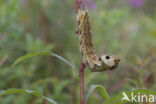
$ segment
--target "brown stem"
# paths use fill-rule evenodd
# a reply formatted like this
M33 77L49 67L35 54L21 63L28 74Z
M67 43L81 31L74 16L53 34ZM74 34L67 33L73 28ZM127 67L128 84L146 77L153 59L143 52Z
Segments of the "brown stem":
M46 96L46 88L44 86L43 92L43 96ZM43 99L42 104L46 104L47 103L46 99Z
M0 36L0 43L6 36L6 34L2 34L4 35Z
M8 57L8 55L5 55L1 61L0 59L0 68L2 66Z
M80 104L85 104L84 90L84 74L85 64L81 63L79 72L80 82ZM81 0L76 0L76 9L80 9L81 7Z
M77 98L76 90L75 90L76 89L76 83L75 80L73 79L73 88L72 88L72 104L75 104L76 101L76 98ZM73 77L72 77L73 78Z
M79 72L80 82L80 104L85 104L84 93L84 72L85 66L82 62L81 64Z
M77 8L80 8L80 5L81 1L80 0L76 0Z

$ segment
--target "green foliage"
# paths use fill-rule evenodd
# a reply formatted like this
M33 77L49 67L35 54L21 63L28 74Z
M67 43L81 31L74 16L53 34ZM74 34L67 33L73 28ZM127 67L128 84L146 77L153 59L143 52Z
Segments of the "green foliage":
M128 97L131 98L131 94L133 93L135 95L139 94L142 95L140 94L145 95L143 94L150 95L156 95L156 92L147 90L148 89L138 89L131 91L125 91L121 92L110 98L107 92L103 86L99 85L91 85L91 86L87 94L86 95L85 99L86 103L87 101L90 97L90 96L95 90L95 89L99 90L99 91L103 98L104 101L105 99L105 103L103 104L126 104L129 102L127 101L122 101L123 96L123 92L125 92Z
M15 94L19 93L17 94L27 94L37 96L42 98L48 101L52 104L58 104L53 100L51 99L41 95L41 94L33 90L26 90L18 89L10 88L12 89L8 89L6 90L0 91L0 96L3 96L8 95Z
M79 68L81 57L79 50L79 43L78 36L74 34L77 29L75 14L75 10L73 8L74 0L0 0L0 64L5 56L8 56L0 67L0 90L12 88L23 89L31 89L45 96L49 96L60 104L79 104L79 85L78 72L77 74ZM110 53L119 56L121 60L119 67L115 70L98 73L92 73L86 67L85 74L85 91L90 88L91 85L100 85L101 87L97 86L92 86L88 93L87 104L102 104L104 103L111 104L115 102L119 102L123 91L132 91L132 89L146 89L155 93L156 86L156 82L155 78L156 72L155 68L156 66L155 62L156 56L155 57L156 50L155 46L156 42L156 17L155 0L147 0L142 8L137 8L132 6L127 2L131 0L92 0L96 7L94 10L88 8L88 12L90 17L92 33L93 33L93 39L97 55L99 56L105 53ZM11 95L0 98L0 104L39 104L42 102L42 98L37 99L25 94L15 95L17 96ZM110 98L107 101L102 92L106 91L101 86L104 86ZM17 67L12 67L16 70L11 70L10 66L14 64ZM45 57L39 57L42 53ZM50 53L52 52L57 53L57 55ZM67 70L69 69L78 69L76 70ZM99 90L97 92L93 89ZM68 67L72 65L72 67ZM35 58L28 58L33 57Z
M129 102L127 101L121 101L122 97L123 99L123 94L122 93L124 92L121 92L117 94L113 97L109 99L104 103L107 104L125 104ZM156 95L156 92L150 91L146 89L136 89L138 90L130 91L124 91L129 98L131 97L131 93L134 93L132 94L137 95L139 92L140 96L142 94L150 95L148 94Z

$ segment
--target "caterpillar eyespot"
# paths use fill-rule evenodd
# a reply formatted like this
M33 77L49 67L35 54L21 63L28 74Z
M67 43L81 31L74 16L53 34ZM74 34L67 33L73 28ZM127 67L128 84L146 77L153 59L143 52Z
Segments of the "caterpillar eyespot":
M99 61L101 61L101 58L99 58Z
M110 56L106 56L106 59L110 59Z

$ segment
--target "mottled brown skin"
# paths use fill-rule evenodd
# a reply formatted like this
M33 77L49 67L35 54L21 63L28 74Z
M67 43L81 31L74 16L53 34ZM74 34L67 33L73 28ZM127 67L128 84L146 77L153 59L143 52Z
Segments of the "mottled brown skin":
M89 17L87 13L87 11L80 9L78 9L77 12L78 29L79 38L80 42L80 51L82 55L82 62L86 65L88 65L91 71L94 72L99 72L107 70L111 70L115 69L118 65L120 60L119 58L113 55L108 54L104 55L100 56L102 57L97 57L97 54L96 56L95 51L92 39L91 30L89 19Z

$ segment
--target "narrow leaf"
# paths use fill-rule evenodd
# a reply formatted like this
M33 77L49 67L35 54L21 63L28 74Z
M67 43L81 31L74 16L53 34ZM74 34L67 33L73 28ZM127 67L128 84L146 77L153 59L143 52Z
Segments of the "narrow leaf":
M56 57L57 58L61 60L67 64L71 67L72 67L72 64L62 57L54 53L51 53L51 55Z
M38 52L34 53L29 53L23 56L22 56L15 60L15 61L11 66L12 68L20 62L28 58L34 57L35 56L48 55L53 56L59 59L67 64L71 67L72 67L72 64L62 57L54 53L50 52Z
M104 87L101 85L91 85L91 86L86 96L85 97L85 102L87 102L87 100L88 100L90 96L93 92L95 89L99 90L99 91L104 99L108 100L109 98L108 94Z
M53 104L58 104L53 100L51 99L41 95L41 94L36 91L32 90L27 90L19 89L11 88L7 90L4 90L0 91L0 98L2 96L14 94L27 94L37 96L42 98L48 101Z

